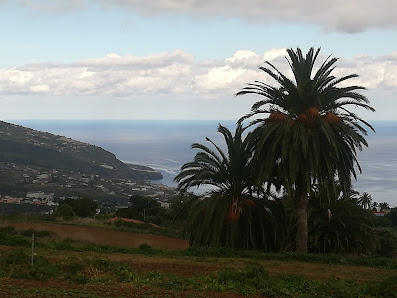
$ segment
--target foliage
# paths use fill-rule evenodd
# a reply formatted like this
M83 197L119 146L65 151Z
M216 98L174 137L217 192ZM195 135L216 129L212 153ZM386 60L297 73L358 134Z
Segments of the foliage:
M26 230L22 230L20 233L21 235L30 237L33 233L35 237L39 237L41 238L46 237L50 237L53 233L49 231L45 230L42 230L38 231L32 228L30 228Z
M397 209L395 208L393 208L390 213L390 217L392 225L392 226L397 227Z
M321 186L318 190L311 193L309 203L309 218L308 222L309 228L309 246L311 251L323 253L353 253L371 255L378 247L379 242L376 234L374 230L375 217L371 211L362 208L356 205L353 201L339 193L341 190L337 184L337 189L325 189Z
M368 294L369 294L375 297L397 297L397 274L392 276L384 279L377 283L370 285L369 286Z
M139 212L132 207L127 207L129 208L121 208L116 211L115 215L118 217L120 217L134 219L142 221L144 220L143 215L143 214Z
M194 246L224 246L236 249L254 249L268 251L279 251L283 245L284 226L283 219L285 216L279 202L275 200L257 199L253 198L247 199L254 203L253 205L249 204L242 205L238 221L230 218L229 211L230 204L223 195L215 195L198 201L194 205L186 228L190 235L190 244Z
M278 202L269 198L269 193L266 189L264 184L257 184L253 176L252 151L247 138L243 138L243 129L241 125L237 126L234 136L226 127L219 125L218 132L222 134L226 145L226 152L211 140L206 138L215 150L198 143L193 143L192 148L199 150L193 161L185 164L181 168L181 172L174 178L178 183L178 188L183 191L195 186L209 185L214 188L206 193L202 198L195 201L188 219L187 230L190 234L190 244L202 246L225 246L237 249L261 249L271 251L277 251L281 249L284 235L283 224L284 215Z
M362 208L367 209L372 209L373 203L372 204L372 199L371 195L366 192L363 192L359 197L357 202Z
M361 150L367 143L364 137L366 133L365 126L372 128L368 123L346 108L352 106L374 111L366 97L358 92L366 88L359 86L349 86L339 87L339 84L358 76L354 74L338 78L332 75L335 68L336 58L327 58L313 74L313 71L320 49L310 48L305 57L298 47L295 52L292 48L287 50L288 55L287 60L293 74L294 81L288 78L269 62L265 62L265 66L258 67L267 75L276 81L277 86L271 86L266 83L256 81L241 90L237 95L252 94L260 95L264 98L254 104L250 113L240 119L240 123L248 118L257 117L250 123L256 127L250 137L252 143L255 148L255 162L261 166L258 170L260 181L274 182L276 176L276 181L283 184L289 193L295 193L297 217L296 250L307 252L307 207L308 193L312 188L313 184L328 185L334 183L334 177L338 175L342 190L346 194L350 190L351 182L351 176L356 177L355 164L360 169L356 156L356 149ZM271 114L266 118L260 118L264 114Z
M367 291L366 287L355 282L340 280L329 280L321 282L309 279L299 275L286 274L280 275L271 275L261 264L249 262L244 269L226 268L209 275L200 275L189 278L183 278L173 274L149 273L137 279L138 284L147 285L158 285L166 289L172 289L180 291L186 291L192 289L203 291L207 290L219 292L236 292L245 296L287 297L326 297L330 296L343 297L356 297L364 295Z
M159 220L164 213L164 208L162 208L159 202L150 197L139 195L132 195L130 201L132 206L124 209L117 209L116 216L134 219L145 221L156 222L156 224L160 224Z
M397 236L396 236L388 230L384 229L380 229L376 230L379 240L380 245L379 246L378 250L376 252L379 256L383 257L392 258L396 256L397 256Z
M73 207L69 204L65 203L61 203L57 208L56 215L61 217L65 220L70 220L75 216L75 212L73 211Z
M92 217L96 214L96 210L98 207L97 203L93 200L88 198L84 198L74 199L68 198L63 201L63 204L70 205L74 214L80 217Z

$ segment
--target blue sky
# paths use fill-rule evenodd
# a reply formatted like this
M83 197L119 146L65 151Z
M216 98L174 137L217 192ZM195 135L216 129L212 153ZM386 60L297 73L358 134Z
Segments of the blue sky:
M266 81L266 77L256 69L267 59L286 72L285 48L298 46L306 51L311 46L322 48L322 59L331 54L340 58L336 75L356 73L361 77L354 82L368 87L366 93L377 113L359 112L366 119L397 120L397 19L394 14L397 8L397 2L392 0L330 1L294 1L280 0L273 3L257 0L234 1L160 0L154 1L132 0L3 0L0 5L0 80L1 119L173 119L237 119L248 112L256 97L234 97L235 92L254 80Z

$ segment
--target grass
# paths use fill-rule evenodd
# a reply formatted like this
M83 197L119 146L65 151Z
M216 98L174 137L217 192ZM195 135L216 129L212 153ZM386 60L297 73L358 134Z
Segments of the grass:
M54 250L59 250L81 252L116 253L131 254L153 255L171 257L221 258L240 258L252 260L266 260L289 261L295 261L309 263L357 266L388 269L397 269L397 259L384 258L380 257L353 256L329 254L302 254L291 252L270 253L248 250L241 250L239 251L227 248L220 248L216 247L210 248L191 247L185 250L167 251L156 249L146 244L141 245L137 248L126 248L80 242L68 239L60 240L53 236L52 232L44 231L37 231L32 229L16 231L14 227L8 226L4 227L0 227L0 245L30 247L32 233L36 235L35 245L40 248Z
M101 285L112 285L126 283L139 289L144 288L159 288L167 291L171 290L178 293L188 291L233 292L245 296L259 295L269 297L317 297L321 296L352 297L364 296L368 297L385 296L392 297L397 291L397 275L393 275L381 281L361 284L355 281L336 279L321 281L310 279L301 275L291 274L270 274L262 265L255 262L247 262L245 268L239 269L227 267L209 274L200 274L190 277L186 277L173 273L152 272L137 274L132 267L123 262L115 262L103 257L89 258L78 258L68 257L53 265L43 257L37 258L33 270L30 266L28 254L21 248L20 250L13 250L8 254L0 258L1 273L0 277L5 278L46 281L57 280L78 285L96 284ZM41 295L49 295L52 289L47 287L40 289L36 288L35 292ZM94 292L88 297L97 297Z
M48 231L22 230L18 231L11 227L0 227L0 274L0 292L15 296L37 296L56 297L60 296L87 297L101 297L112 296L127 297L132 288L137 295L158 297L163 296L175 297L186 295L193 297L206 293L211 296L215 293L232 293L243 296L292 297L393 297L397 295L397 261L393 259L359 257L335 255L307 255L292 253L264 253L253 251L238 251L222 248L193 248L177 251L162 251L145 244L137 248L123 248L91 244L68 240L60 240ZM311 270L317 263L322 271L332 270L349 271L348 278L316 276L305 275L305 269L315 274L316 270ZM37 235L33 270L30 263L30 241L32 232ZM381 271L368 271L365 280L357 278L366 270L351 266L374 268ZM275 266L285 265L285 272L273 270ZM40 281L39 287L32 283L21 281ZM146 263L153 266L148 266L149 270L141 270ZM184 274L181 270L190 270L191 274ZM299 270L292 270L292 266L298 266ZM138 261L131 263L132 258ZM381 272L375 276L373 272Z

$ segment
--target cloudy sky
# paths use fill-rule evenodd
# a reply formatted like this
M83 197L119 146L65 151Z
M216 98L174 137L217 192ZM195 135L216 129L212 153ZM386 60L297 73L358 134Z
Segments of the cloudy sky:
M298 1L288 0L268 1L256 0L44 0L0 0L0 120L21 119L213 119L217 120L236 119L247 113L257 97L234 97L235 92L254 80L268 81L265 75L256 69L266 60L286 71L285 48L302 48L305 52L311 47L321 47L322 59L330 55L340 58L335 74L339 76L354 73L361 75L358 79L350 82L360 84L368 88L365 94L376 109L377 113L359 112L366 119L397 120L397 19L395 15L397 4L396 0L302 0Z

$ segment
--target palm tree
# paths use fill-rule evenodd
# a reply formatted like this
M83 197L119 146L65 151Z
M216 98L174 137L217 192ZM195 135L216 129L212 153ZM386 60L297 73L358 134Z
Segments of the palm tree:
M209 138L205 139L213 146L215 150L198 143L193 143L192 148L200 150L195 156L193 161L185 164L181 167L181 172L174 178L178 183L179 190L185 191L192 187L203 185L212 185L213 189L204 194L202 198L197 201L189 218L187 227L190 232L190 245L211 245L232 247L238 249L242 248L246 249L251 248L269 250L280 250L283 232L282 225L283 213L277 200L270 200L264 183L257 185L252 175L252 162L253 152L247 137L243 140L242 135L244 130L241 124L238 124L234 136L226 127L219 125L218 130L224 137L227 151L224 151Z
M226 144L227 154L209 138L205 138L215 149L215 151L204 145L199 143L192 144L192 149L201 150L195 156L193 161L184 164L181 168L181 172L174 178L178 183L178 188L184 191L192 187L198 187L201 185L210 185L216 188L208 193L223 193L231 197L238 202L240 195L248 192L253 184L251 177L252 150L249 146L247 139L242 140L243 128L240 123L236 129L234 137L226 127L219 125L218 130L223 136Z
M309 203L309 216L308 220L309 232L309 246L310 250L322 253L350 253L355 252L358 254L372 254L378 247L379 242L376 233L374 229L375 217L373 213L358 206L353 201L342 194L338 184L335 189L325 190L324 186L317 188L311 192L311 197Z
M307 252L308 235L307 230L307 214L308 194L314 183L321 184L333 184L337 176L345 195L351 188L351 175L356 179L355 164L361 172L356 156L356 150L368 145L365 139L366 131L365 126L373 130L372 126L347 108L351 106L360 107L374 111L366 97L358 92L366 88L359 86L349 86L337 87L341 83L358 76L353 74L337 78L332 75L337 59L328 57L313 74L313 69L320 50L311 48L306 55L298 48L295 52L292 48L287 50L288 55L287 59L293 74L293 81L268 62L259 68L276 81L277 87L258 81L250 84L235 95L254 94L259 95L265 98L253 104L251 112L239 120L241 122L254 116L257 118L250 123L256 127L251 135L255 148L255 161L262 165L257 175L261 181L273 181L275 172L289 193L294 193L297 217L296 250L300 252ZM262 118L263 113L270 116Z
M358 203L362 208L367 209L371 209L372 207L372 199L371 195L366 192L364 192L359 196L358 201Z

